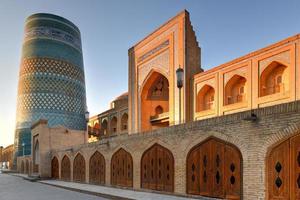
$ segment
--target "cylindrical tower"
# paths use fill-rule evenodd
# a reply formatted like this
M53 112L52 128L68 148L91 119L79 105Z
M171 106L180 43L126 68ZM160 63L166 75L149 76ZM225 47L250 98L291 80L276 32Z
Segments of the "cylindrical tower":
M27 155L31 155L31 132L30 128L33 123L40 119L47 119L50 127L61 125L71 129L80 130L86 130L86 124L85 114L86 110L86 99L84 71L80 31L73 23L66 19L52 14L38 13L28 17L25 24L25 31L19 77L19 81L17 103L17 110L15 140L15 156Z

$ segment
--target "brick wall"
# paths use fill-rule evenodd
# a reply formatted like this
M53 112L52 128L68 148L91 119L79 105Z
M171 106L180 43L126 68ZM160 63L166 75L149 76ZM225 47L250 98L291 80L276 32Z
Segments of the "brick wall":
M186 194L186 157L191 148L207 138L212 136L233 144L241 151L243 163L242 173L243 181L242 185L243 194L243 198L251 200L256 199L265 199L265 192L266 188L265 177L265 161L268 150L276 143L295 134L299 133L300 125L300 101L299 101L253 110L258 117L257 122L243 120L250 115L251 111L244 112L218 117L193 122L152 131L130 135L125 134L110 138L104 139L99 142L75 146L67 151L61 150L52 150L52 157L57 156L60 163L63 155L68 155L72 163L77 153L81 153L85 157L86 163L86 179L88 183L88 169L89 159L93 153L97 150L104 155L106 163L106 184L110 186L110 161L112 156L120 147L131 153L133 160L133 174L134 180L133 187L140 190L140 163L143 152L156 143L168 148L173 154L175 161L175 194Z

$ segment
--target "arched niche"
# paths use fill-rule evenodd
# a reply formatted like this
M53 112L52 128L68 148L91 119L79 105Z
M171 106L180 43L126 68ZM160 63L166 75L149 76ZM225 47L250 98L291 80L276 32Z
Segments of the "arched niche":
M128 127L128 114L126 113L124 113L121 118L121 131L127 131Z
M117 133L118 128L117 130L117 128L118 120L116 116L115 116L111 119L110 124L110 130L112 131L110 131L113 135L113 133Z
M197 95L197 99L196 103L197 107L196 108L196 112L202 112L200 111L210 110L214 109L215 91L214 88L208 85L204 85L198 93Z
M276 61L273 61L264 69L260 76L259 81L259 96L261 97L274 94L277 93L284 93L288 88L288 79L286 76L286 72L287 66Z
M234 75L234 76L230 78L230 80L226 83L224 93L224 104L227 105L244 102L246 101L246 82L247 82L246 78L239 75Z

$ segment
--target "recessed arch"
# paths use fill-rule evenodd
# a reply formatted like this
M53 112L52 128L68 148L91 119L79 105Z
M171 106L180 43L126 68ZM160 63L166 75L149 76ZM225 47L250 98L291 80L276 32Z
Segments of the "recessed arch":
M272 61L262 72L260 75L259 82L259 96L261 97L274 94L277 93L282 93L288 89L288 78L286 77L286 73L287 65L283 64L280 62L276 61Z
M24 165L24 161L22 159L21 166L21 170L20 168L21 172L21 173L25 173L25 171L24 167L25 169Z
M266 163L267 165L266 169L267 191L267 195L268 199L300 199L300 134L291 136L272 146L267 153Z
M71 165L69 157L66 155L65 155L62 160L61 163L61 179L65 181L70 181L71 179Z
M238 103L245 102L246 100L246 88L247 84L246 83L247 81L245 77L238 75L233 75L226 84L225 86L224 95L224 105L228 105Z
M118 128L117 130L117 128L118 120L116 116L112 117L112 118L110 122L110 130L112 131L110 131L113 135L113 133L117 133Z
M25 174L29 174L30 172L30 168L29 170L30 164L29 166L29 162L26 158L25 165Z
M59 179L59 162L56 156L54 156L51 161L51 178L55 179Z
M151 71L151 72L143 84L140 95L141 103L141 130L144 131L155 129L159 127L164 127L169 126L169 82L165 75L155 71ZM163 113L157 115L154 110L159 106L163 109Z
M143 188L162 191L170 192L174 192L174 158L172 152L166 148L156 143L143 153L141 160L141 187Z
M212 197L240 199L242 192L242 158L241 154L239 150L236 146L214 137L210 137L191 148L187 156L187 166L186 170L187 180L187 193L190 194L208 196Z
M89 182L93 184L101 184L101 185L105 184L105 159L104 157L100 152L96 151L91 157L89 163Z
M121 118L121 131L127 131L128 129L128 114L126 113L124 113Z
M133 162L131 154L122 148L119 149L119 150L114 153L111 159L111 184L114 185L125 187L133 187Z
M101 130L102 130L104 135L107 135L108 133L108 121L105 119L104 119L101 124Z
M202 112L200 111L210 110L214 109L215 91L213 87L209 85L205 84L200 90L197 95L196 106L196 112Z
M75 157L74 161L73 162L73 180L76 182L85 182L85 173L86 169L85 164L85 160L82 154L80 153L78 153Z
M33 172L37 173L39 170L40 155L39 150L39 142L40 141L36 140L34 147L33 163Z

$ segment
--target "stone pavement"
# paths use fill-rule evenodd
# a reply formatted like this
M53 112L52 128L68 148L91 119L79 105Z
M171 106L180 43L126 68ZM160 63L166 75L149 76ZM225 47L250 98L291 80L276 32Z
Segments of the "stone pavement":
M186 200L191 199L212 200L215 198L207 198L203 197L195 198L170 195L162 194L147 192L131 190L122 189L104 186L93 185L89 184L83 184L79 183L69 182L54 180L44 180L38 182L50 185L51 185L68 189L74 189L74 190L92 194L101 194L98 196L105 195L110 195L114 196L115 198L113 199L119 199L117 197L121 197L126 199L157 200Z
M84 200L107 200L112 198L107 198L86 194L81 193L51 186L43 184L37 182L33 182L27 181L20 177L12 176L8 174L0 174L0 200Z

